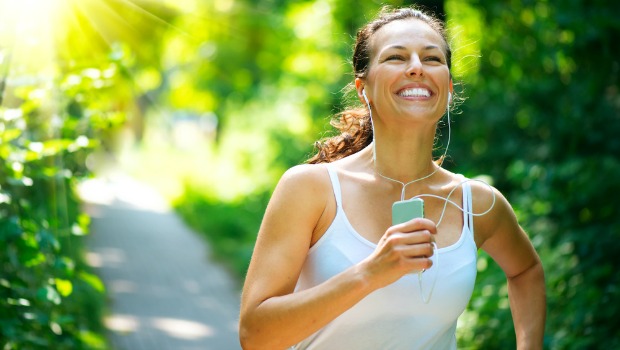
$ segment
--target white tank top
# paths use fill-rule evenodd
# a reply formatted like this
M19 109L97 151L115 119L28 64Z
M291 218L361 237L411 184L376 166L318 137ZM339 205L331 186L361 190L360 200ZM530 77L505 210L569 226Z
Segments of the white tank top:
M417 274L406 275L394 283L373 292L317 332L293 347L293 349L383 350L426 349L456 349L456 339L455 335L457 320L466 307L473 291L476 275L477 248L473 236L473 215L464 214L464 225L459 240L452 245L438 249L439 263L423 274L422 285L426 296L432 283L432 278L437 277L429 304L423 303ZM307 289L322 283L369 256L377 246L363 237L353 228L343 210L340 184L335 169L327 165L337 205L336 215L331 225L320 239L309 250L296 286L296 291ZM471 188L466 182L463 186L463 201L464 213L472 211Z

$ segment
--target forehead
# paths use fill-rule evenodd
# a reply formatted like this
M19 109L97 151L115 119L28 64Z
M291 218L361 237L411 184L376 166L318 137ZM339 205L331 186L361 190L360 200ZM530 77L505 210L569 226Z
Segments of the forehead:
M396 45L410 47L419 45L424 46L434 45L440 47L445 53L445 43L443 37L429 25L423 21L418 19L406 19L402 20L395 20L385 25L375 32L372 37L371 46L371 54L375 54L381 51L382 48Z

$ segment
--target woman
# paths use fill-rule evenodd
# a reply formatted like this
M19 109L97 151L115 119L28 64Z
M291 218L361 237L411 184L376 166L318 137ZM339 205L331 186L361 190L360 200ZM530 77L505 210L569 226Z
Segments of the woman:
M541 349L546 306L543 271L540 261L527 236L518 224L510 205L498 191L478 182L468 182L461 176L441 168L432 155L437 124L451 104L450 52L441 22L415 9L405 8L384 13L359 31L353 59L357 95L365 108L342 112L339 124L342 134L319 145L319 152L307 164L294 167L285 173L276 188L267 209L259 233L243 291L240 324L240 340L245 349L456 349L456 321L470 299L475 279L477 249L483 249L498 263L507 275L510 301L519 349ZM417 218L395 225L391 224L393 202L414 197L424 198L424 218ZM445 205L447 197L462 206Z

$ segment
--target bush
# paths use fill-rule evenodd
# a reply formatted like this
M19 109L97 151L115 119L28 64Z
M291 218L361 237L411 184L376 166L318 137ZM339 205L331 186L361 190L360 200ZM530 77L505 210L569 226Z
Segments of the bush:
M86 165L87 156L101 144L93 139L103 130L108 130L122 119L118 113L107 114L90 104L101 99L88 98L102 94L112 81L95 82L89 74L94 68L67 75L67 79L49 85L55 88L41 88L37 86L13 86L4 94L9 99L0 110L0 248L0 347L4 349L106 349L108 344L103 335L102 314L104 306L105 289L98 277L91 273L83 258L83 236L88 233L89 217L80 210L80 203L75 191L78 180L90 175ZM52 101L59 106L51 108L48 101Z
M476 169L493 177L496 185L510 200L540 254L546 272L548 311L545 346L553 349L618 348L620 341L614 316L620 311L618 302L620 278L613 267L618 265L617 252L620 248L620 223L616 216L620 184L613 179L620 169L618 133L620 129L620 106L618 58L620 51L613 41L620 33L620 23L613 18L611 5L604 1L574 1L564 7L541 2L512 3L480 0L475 2L479 7L483 23L480 37L481 57L477 78L468 87L472 94L463 107L463 121L455 123L458 132L451 152L460 169ZM479 311L479 318L467 339L474 348L515 348L514 338L505 289L493 288L505 276L493 263L479 273L472 309Z
M245 275L253 250L257 232L271 193L266 192L254 194L242 200L226 202L211 197L200 189L187 185L183 197L179 198L175 205L175 209L192 228L205 235L212 247L215 258L223 262L234 273L236 277L241 278Z

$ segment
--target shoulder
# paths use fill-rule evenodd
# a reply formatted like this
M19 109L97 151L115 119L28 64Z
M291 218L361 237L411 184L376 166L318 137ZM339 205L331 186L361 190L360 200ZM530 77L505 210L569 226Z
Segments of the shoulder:
M517 221L517 218L511 205L504 195L496 188L490 185L485 181L481 179L470 179L470 183L472 194L473 211L475 215L474 222L477 241L479 247L483 246L485 242L498 233L507 232L517 232L521 230Z
M466 179L468 182L471 188L474 210L478 213L482 213L488 211L490 212L498 208L503 204L507 204L507 201L502 193L498 189L491 185L490 185L488 180L483 178L474 178L472 179Z
M299 238L309 246L313 233L320 221L330 201L332 191L328 172L324 164L311 165L305 164L290 168L283 174L275 189L267 207L258 237L265 237L271 241L275 240L281 242L286 240ZM290 234L295 231L301 235ZM295 230L290 229L295 226Z
M327 169L325 164L303 164L292 167L283 174L278 183L272 197L272 201L283 202L286 206L290 203L303 203L304 206L311 205L324 205L327 195L331 190L331 185Z
M527 234L520 225L512 207L504 195L494 187L480 183L472 186L474 201L474 213L487 213L474 219L476 244L493 258L503 270L507 277L516 277L539 261L535 250Z
M278 184L278 187L284 187L288 190L309 191L311 192L329 187L330 182L326 164L301 164L288 169L282 176Z

